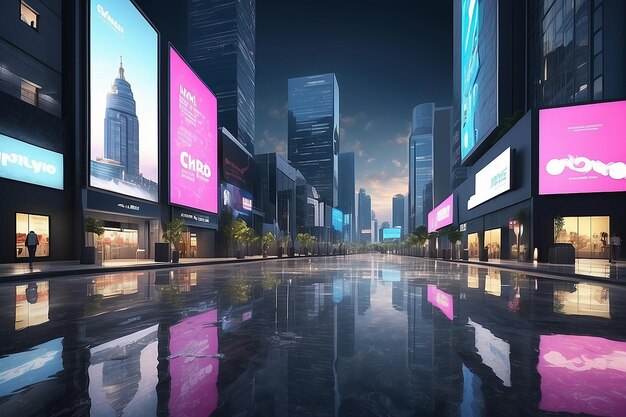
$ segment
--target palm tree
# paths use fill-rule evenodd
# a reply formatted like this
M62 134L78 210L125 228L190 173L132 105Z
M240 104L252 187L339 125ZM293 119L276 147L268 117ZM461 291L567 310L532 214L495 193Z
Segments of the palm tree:
M269 232L267 232L263 235L262 240L262 251L263 257L267 257L267 251L272 243L276 242L276 239L273 233Z

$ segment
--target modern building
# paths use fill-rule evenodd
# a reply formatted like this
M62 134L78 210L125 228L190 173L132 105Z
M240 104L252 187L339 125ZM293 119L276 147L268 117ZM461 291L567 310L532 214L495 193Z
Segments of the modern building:
M406 215L405 210L406 203L405 202L405 196L401 194L398 194L393 197L392 202L392 227L401 227L404 233L406 232L406 228L405 219ZM383 227L385 227L384 224L383 222ZM389 227L389 225L386 226Z
M412 128L408 143L409 151L409 229L412 230L421 225L425 225L424 217L432 208L432 203L424 202L424 192L427 184L432 183L433 133L433 124L435 107L435 103L425 103L417 106L413 109L412 118Z
M379 241L379 224L374 211L371 211L371 243L378 243Z
M433 189L432 193L433 197L433 207L439 204L450 195L451 191L450 170L450 146L452 135L452 107L435 108L434 118L433 135Z
M338 165L339 143L339 90L335 75L333 73L288 79L288 159L295 168L301 171L309 183L315 187L324 201L330 206L335 207L338 203Z
M371 214L371 197L367 195L365 189L361 188L358 194L358 215L357 219L359 242L371 242L372 236L371 223L372 219Z
M216 95L219 103L218 118L218 126L227 128L244 146L250 154L254 154L255 126L255 72L256 36L256 0L187 0L187 54L189 62Z
M338 192L338 208L344 213L344 218L345 240L351 242L355 239L356 234L355 186L355 156L353 152L339 154L338 171L338 183L339 187Z

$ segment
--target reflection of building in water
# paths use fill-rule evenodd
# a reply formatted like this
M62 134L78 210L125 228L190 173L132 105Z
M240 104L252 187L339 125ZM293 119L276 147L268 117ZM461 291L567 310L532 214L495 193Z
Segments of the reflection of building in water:
M26 285L16 285L15 309L16 313L15 320L15 330L21 330L31 326L42 324L49 321L49 281L41 281L34 283L30 283Z
M101 295L104 297L112 297L137 293L138 289L138 278L144 274L132 273L115 273L117 274L112 274L95 277L92 280L92 285L89 290L89 295Z
M392 287L392 307L398 311L405 311L407 302L407 283L405 280L400 282L393 282Z
M432 309L426 301L426 286L419 286L409 283L407 290L406 302L408 330L408 364L411 371L410 395L428 412L434 411L435 404L434 379L434 358Z
M575 315L601 317L611 319L609 297L609 288L597 285L579 283L577 284L554 285L554 301L553 308L554 312L569 315Z

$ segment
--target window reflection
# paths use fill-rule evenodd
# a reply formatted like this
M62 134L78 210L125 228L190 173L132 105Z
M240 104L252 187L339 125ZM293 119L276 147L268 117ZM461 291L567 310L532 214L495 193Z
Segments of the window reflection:
M554 291L554 301L553 308L554 312L569 315L576 315L600 317L610 319L609 289L603 286L586 284L573 284L574 290L572 290L572 284L556 285Z

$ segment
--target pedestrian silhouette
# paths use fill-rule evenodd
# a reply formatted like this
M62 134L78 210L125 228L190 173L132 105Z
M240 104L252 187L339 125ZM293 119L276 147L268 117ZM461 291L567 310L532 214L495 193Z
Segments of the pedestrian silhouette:
M35 233L35 232L31 230L27 235L25 245L27 246L29 255L29 265L32 269L32 264L35 257L36 250L39 242L38 237Z

